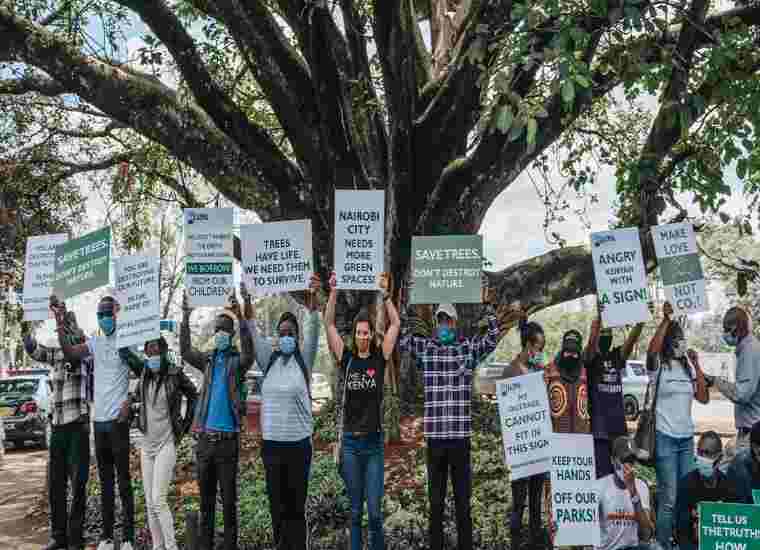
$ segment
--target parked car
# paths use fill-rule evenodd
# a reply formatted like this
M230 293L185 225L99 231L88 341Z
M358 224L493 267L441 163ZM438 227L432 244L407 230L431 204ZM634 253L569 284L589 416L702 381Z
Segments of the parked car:
M624 409L627 421L633 421L637 420L645 401L646 390L649 380L644 361L636 360L627 360L625 369L622 373L622 377L624 400Z
M50 440L50 424L48 419L50 392L47 380L47 375L39 374L35 375L16 375L6 379L0 380L0 415L3 419L6 442L11 442L15 445L20 445L27 441L33 441L43 448L47 448Z

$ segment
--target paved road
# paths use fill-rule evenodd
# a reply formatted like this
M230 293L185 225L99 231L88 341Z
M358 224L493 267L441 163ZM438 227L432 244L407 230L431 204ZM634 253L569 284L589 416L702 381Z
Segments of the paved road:
M48 542L47 527L35 531L25 518L28 510L45 486L47 451L27 449L7 449L5 467L0 473L0 550L37 550Z

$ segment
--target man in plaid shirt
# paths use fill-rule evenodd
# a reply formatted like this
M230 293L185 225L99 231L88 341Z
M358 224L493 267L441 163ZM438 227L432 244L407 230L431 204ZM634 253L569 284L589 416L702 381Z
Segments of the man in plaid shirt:
M66 361L61 348L49 348L38 343L30 333L30 323L24 323L24 348L33 360L50 365L49 383L51 391L49 418L52 431L49 447L48 472L49 478L50 530L50 542L46 550L66 549L79 550L84 547L83 532L83 523L86 504L86 486L88 481L90 460L89 437L90 431L89 404L92 400L92 360ZM67 316L65 324L65 336L71 344L84 342L85 337L72 314ZM72 504L67 514L67 481L71 479Z
M458 340L456 333L457 311L453 304L440 304L435 313L436 329L433 338L410 334L408 316L404 315L400 351L414 354L418 366L423 369L425 396L424 433L426 440L428 490L431 512L429 530L430 550L441 550L443 546L443 514L448 474L450 469L455 499L459 550L472 550L472 524L470 512L471 484L472 480L470 458L471 416L470 408L473 371L481 360L496 349L501 330L492 304L493 294L485 286L482 292L482 301L486 304L487 334Z

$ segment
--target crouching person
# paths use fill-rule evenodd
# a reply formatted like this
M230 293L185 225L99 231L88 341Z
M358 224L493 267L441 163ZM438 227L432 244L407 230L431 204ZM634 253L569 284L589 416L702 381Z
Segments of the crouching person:
M654 534L654 526L650 515L649 492L647 485L635 477L634 466L636 456L631 439L627 436L620 436L613 441L612 450L613 473L597 480L600 524L600 544L596 550L642 550L650 548L647 543Z
M189 320L191 311L185 294L183 301L183 317L180 329L181 358L204 373L198 406L195 411L192 431L197 440L196 452L198 463L200 494L200 522L199 531L200 547L205 550L214 548L214 527L217 485L221 488L224 522L224 550L236 550L238 534L237 508L238 504L237 482L239 459L239 434L244 416L242 397L242 391L246 373L253 363L253 342L251 332L235 296L231 294L229 309L225 309L215 320L214 349L209 353L200 352L191 347ZM239 320L241 351L237 350L232 344L236 319ZM251 299L245 292L243 296L247 307Z
M137 395L141 405L138 420L138 428L144 435L141 453L141 465L149 527L154 549L174 550L178 548L176 541L172 514L167 502L167 495L170 483L174 477L176 461L176 448L188 430L193 417L197 395L194 385L183 371L175 365L168 353L167 341L162 337L144 344L145 361L126 348L119 349L121 357L139 377ZM186 413L182 414L183 397L186 401Z

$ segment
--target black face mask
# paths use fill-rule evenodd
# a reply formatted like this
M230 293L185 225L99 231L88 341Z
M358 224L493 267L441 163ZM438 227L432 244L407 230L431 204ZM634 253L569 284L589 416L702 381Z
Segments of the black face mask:
M558 365L562 378L570 382L576 381L580 374L582 364L579 353L577 356L568 355L562 351L558 363Z
M598 344L599 346L599 351L604 354L607 354L611 350L613 338L612 335L605 334L600 335Z

